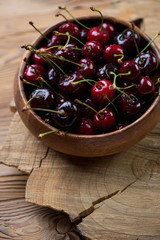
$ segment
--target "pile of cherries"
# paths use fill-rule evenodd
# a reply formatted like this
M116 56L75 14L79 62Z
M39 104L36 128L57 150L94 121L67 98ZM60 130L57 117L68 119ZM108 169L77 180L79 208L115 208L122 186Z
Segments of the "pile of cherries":
M29 59L23 59L26 63L24 74L21 79L24 83L24 88L28 101L24 109L32 109L45 121L58 129L78 134L83 134L87 135L98 134L114 131L122 128L130 124L142 115L151 104L157 94L156 85L151 78L159 66L158 60L150 47L134 29L134 24L127 28L121 25L113 22L103 22L103 15L102 21L96 20L86 21L88 26L85 26L83 21L65 22L55 31L46 36L42 34L44 39L37 49L31 45L22 46L32 53ZM32 22L29 23L36 28ZM99 11L92 8L92 10L99 12ZM65 7L64 10L68 11Z

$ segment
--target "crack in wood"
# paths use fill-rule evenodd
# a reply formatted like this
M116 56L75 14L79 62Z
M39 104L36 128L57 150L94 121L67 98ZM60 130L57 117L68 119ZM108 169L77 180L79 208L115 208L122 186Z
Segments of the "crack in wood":
M137 177L136 179L124 187L123 189L119 190L116 191L112 193L102 197L94 201L93 201L91 206L80 213L79 213L77 217L72 220L72 223L76 225L80 224L83 220L85 218L90 215L96 210L102 206L102 205L96 207L96 205L97 205L105 201L106 200L110 199L118 194L120 194L124 192L125 191L136 182L137 182L137 179L138 181L140 177Z
M43 158L40 159L39 167L40 169L43 161L44 160L47 158L49 151L50 148L48 147L45 154Z

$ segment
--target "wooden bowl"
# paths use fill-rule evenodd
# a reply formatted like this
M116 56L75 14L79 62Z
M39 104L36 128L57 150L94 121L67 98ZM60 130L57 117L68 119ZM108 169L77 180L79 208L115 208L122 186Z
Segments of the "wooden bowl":
M81 135L61 132L47 135L47 136L41 138L41 140L44 144L53 149L60 152L71 155L85 157L93 157L104 156L114 154L128 148L136 143L142 139L147 133L153 129L160 118L159 114L160 110L160 88L159 90L159 94L154 100L152 104L144 114L135 121L129 125L119 130L112 132L103 134L95 135ZM20 65L18 75L15 79L14 88L14 94L16 106L20 116L22 120L28 129L37 137L41 133L49 131L56 129L42 120L35 112L30 110L26 111L22 111L27 101L26 96L24 90L23 83L20 79L20 76L23 76L24 71L26 64L22 59ZM122 20L109 17L104 17L104 20L107 21L113 22L122 27L129 27L130 23ZM43 33L47 35L52 31L57 29L64 22L61 22L48 28ZM160 63L160 54L159 50L153 42L150 47L155 54ZM135 32L136 30L147 43L150 39L143 31L136 27L135 26ZM41 35L32 43L35 47L39 45L42 40ZM90 17L90 21L94 22L100 20L99 17ZM81 18L80 20L87 24L89 18ZM27 51L24 56L28 59L31 55L29 51Z

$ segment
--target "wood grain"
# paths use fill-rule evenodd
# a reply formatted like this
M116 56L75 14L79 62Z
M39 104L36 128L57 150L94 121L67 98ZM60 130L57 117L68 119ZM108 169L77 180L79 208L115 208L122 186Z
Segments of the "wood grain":
M3 163L13 166L30 174L26 188L26 200L33 203L46 207L50 207L59 211L63 211L69 214L73 223L78 226L82 233L86 236L92 239L107 239L111 234L114 240L119 236L123 239L134 239L133 236L138 238L151 240L150 236L154 236L154 240L160 237L159 229L160 225L159 215L160 217L160 203L159 205L160 189L159 183L160 175L159 169L160 163L160 124L145 138L138 144L128 150L114 156L88 159L68 156L54 151L42 145L36 138L31 135L20 120L18 114L15 114L6 143L3 148L2 153Z

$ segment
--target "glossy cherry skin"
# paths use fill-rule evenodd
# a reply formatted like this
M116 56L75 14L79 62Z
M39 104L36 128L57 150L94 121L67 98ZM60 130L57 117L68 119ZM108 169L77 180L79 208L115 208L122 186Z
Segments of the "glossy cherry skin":
M118 65L122 64L122 60L120 60L124 55L124 51L122 47L118 45L114 44L113 44L106 46L104 50L104 59L106 63L112 63L116 65ZM116 56L117 55L119 56Z
M31 108L43 108L43 109L52 107L54 105L55 101L55 96L54 92L47 88L42 88L44 89L35 89L31 94L29 99L33 98L30 103Z
M111 129L113 127L114 127L116 119L115 115L113 111L107 108L105 110L101 111L100 111L96 114L94 116L94 123L97 128L102 131L105 131Z
M102 55L103 49L102 45L98 42L94 41L89 41L91 42L87 42L83 48L83 54L85 58L91 58L89 59L94 60L98 58Z
M93 109L97 111L98 109L98 107L91 97L88 96L85 100L84 103L93 108L91 109L88 107L83 105L81 105L80 110L81 117L82 116L86 118L92 118L95 113L93 110L92 109Z
M94 124L92 120L87 118L81 118L78 123L78 125L76 131L77 134L90 135L96 134L95 133L95 128Z
M45 70L41 65L37 64L32 64L31 66L27 65L24 72L24 79L25 79L29 82L36 84L39 83L39 79L37 78L41 77L44 78L46 74Z
M77 63L81 65L82 66L77 66L77 72L78 72L85 78L90 78L94 76L96 71L96 67L93 61L88 58L84 58L82 59Z
M120 76L126 81L129 81L130 82L136 79L140 76L140 71L139 67L137 63L133 61L125 61L121 67L119 72L121 73L119 74L131 73L128 75L124 75Z
M53 46L58 46L62 45L62 41L60 36L58 35L53 34L49 42L48 42L46 46L47 48L54 47L50 50L53 52L58 48Z
M103 32L107 32L109 35L109 39L112 40L114 36L115 36L117 31L115 26L112 24L108 22L104 22L102 26ZM100 28L101 28L101 25L97 26Z
M60 78L60 75L58 71L57 71L53 68L52 68L48 70L47 75L47 81L50 85L54 87L57 86Z
M142 108L141 106L141 102L139 100L134 94L130 92L126 92L126 94L122 94L118 99L118 102L119 108L122 114L126 116L127 117L133 117L137 116L140 112Z
M67 48L60 48L55 51L54 55L53 60L56 64L62 68L65 66L75 66L74 63L79 61L80 55L80 51L75 49L79 47L76 44L72 43L69 44L65 47ZM69 62L65 61L65 59L71 61Z
M34 63L39 64L43 66L46 66L47 65L47 61L46 61L42 58L36 54L35 55L34 53L33 58ZM44 52L52 54L52 51L51 50L47 50L46 51L47 47L42 47L38 49L40 52ZM46 56L48 55L44 53L44 56Z
M56 111L61 112L62 112L62 114L58 113L54 113L53 118L54 121L57 126L63 129L66 129L72 127L77 120L78 118L78 111L77 107L75 103L69 100L66 101L61 104L58 104L57 108L56 106Z
M67 32L71 35L76 38L79 38L79 29L77 25L73 23L69 22L62 24L59 28L59 32L62 33L67 33ZM65 41L67 41L68 37L69 36L60 35L62 40ZM75 39L71 37L70 40L70 42L74 42L76 41Z
M114 99L115 95L115 90L113 89L112 82L108 81L110 80L102 79L104 80L101 80L96 83L92 86L91 93L93 99L97 104L104 105L108 103Z
M150 51L146 51L148 52L144 52L139 55L141 56L137 56L134 60L139 66L142 75L147 75L151 73L156 70L158 66L158 62L156 57L155 54Z
M79 37L80 41L83 41L81 42L85 43L87 42L87 38L89 30L85 28L80 28L79 31Z
M113 81L114 77L114 75L110 73L113 72L116 74L120 73L119 72L117 66L112 63L107 63L109 64L106 64L99 69L98 68L97 74L97 78L98 80L107 79L110 81Z
M93 27L93 29L92 27L88 33L87 39L89 42L94 40L95 41L99 42L102 46L106 46L108 44L109 40L109 36L108 32L104 32L102 28L102 31L100 27Z
M154 83L150 77L146 76L142 76L139 81L139 87L135 90L137 90L138 97L139 96L143 98L150 96L153 96L155 92L155 87Z
M88 83L84 82L83 82L75 84L74 83L78 81L83 80L83 78L81 74L77 72L73 72L75 73L71 73L68 77L63 77L65 78L60 79L59 84L59 89L60 93L61 93L67 96L72 98L84 96L82 95L85 93L86 89L86 84Z
M131 29L126 29L120 33L116 36L115 36L114 40L115 44L117 44L123 48L125 53L125 55L129 56L130 55L134 53L137 53L135 43L136 40L137 45L139 45L141 40L141 38L139 34L135 32L134 33L134 37ZM134 38L135 36L135 41L134 42Z

